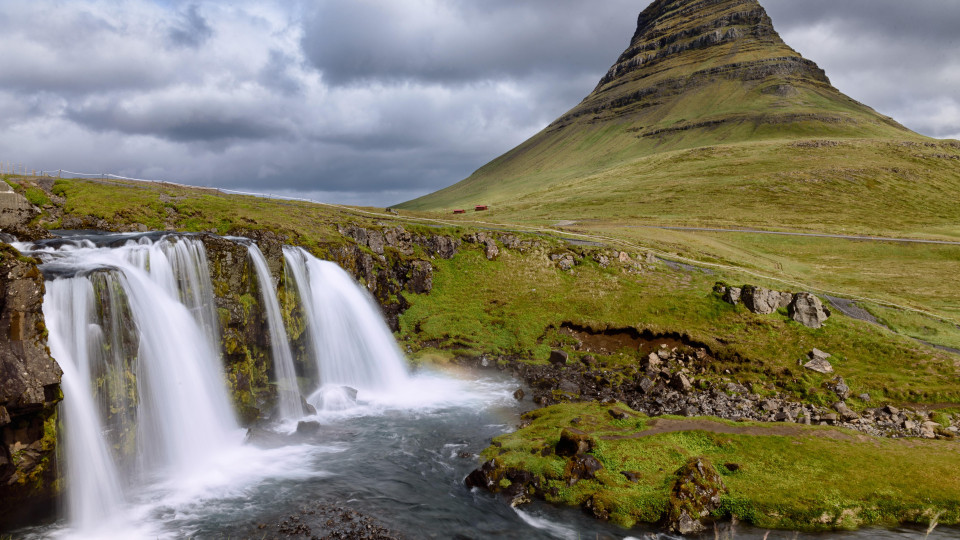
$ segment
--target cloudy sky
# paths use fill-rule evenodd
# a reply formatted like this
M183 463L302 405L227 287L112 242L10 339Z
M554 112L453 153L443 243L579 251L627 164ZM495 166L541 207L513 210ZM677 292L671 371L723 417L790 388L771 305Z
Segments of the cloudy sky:
M406 200L461 180L478 167L532 135L587 95L628 43L645 0L235 0L0 0L0 160L33 168L99 172L300 196L348 204L386 205ZM763 0L784 40L823 67L839 89L923 134L960 139L960 3L955 0Z

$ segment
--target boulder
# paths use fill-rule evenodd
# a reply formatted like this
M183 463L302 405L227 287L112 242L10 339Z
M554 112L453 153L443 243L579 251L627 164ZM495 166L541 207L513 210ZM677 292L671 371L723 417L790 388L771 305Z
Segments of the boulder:
M410 279L408 283L408 287L410 291L416 294L422 294L429 293L432 289L433 284L432 280L433 268L432 264L428 261L416 260L411 264Z
M565 351L559 350L552 350L549 358L549 362L554 365L564 365L567 363L569 356Z
M828 374L833 373L834 369L832 364L827 360L833 356L815 348L812 352L808 354L810 361L803 365L804 367L813 371L824 374Z
M784 293L759 287L749 286L745 286L742 290L741 299L746 307L753 313L762 314L772 314L778 309L788 307L793 297L790 293Z
M525 393L523 389L519 388L513 393L513 397L518 401L522 401L525 397Z
M943 428L939 423L931 421L926 421L921 424L920 429L920 436L924 438L931 439L935 439L937 435L937 430Z
M723 300L731 304L736 305L740 302L742 295L742 289L735 287L728 287L723 294Z
M850 396L850 389L843 378L838 376L838 377L826 383L825 386L830 390L836 394L839 399L844 400Z
M485 250L485 255L488 260L492 260L496 259L499 254L499 249L496 242L493 238L487 238L484 240Z
M810 328L817 329L821 328L830 315L829 310L824 307L820 299L816 296L807 292L802 292L796 294L788 307L788 313L793 320Z
M665 526L669 531L683 535L700 533L706 530L702 520L720 507L722 495L728 491L722 479L707 458L699 457L691 459L677 471L671 493Z
M572 428L566 428L562 430L560 438L555 447L555 453L559 456L570 457L580 455L592 451L595 446L595 442L591 436L580 430Z

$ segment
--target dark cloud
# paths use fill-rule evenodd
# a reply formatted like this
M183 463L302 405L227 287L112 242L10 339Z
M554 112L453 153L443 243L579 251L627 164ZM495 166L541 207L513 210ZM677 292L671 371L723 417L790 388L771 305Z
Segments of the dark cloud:
M68 169L293 195L354 204L389 204L450 185L530 136L584 98L627 45L646 0L323 0L308 2L241 0L128 1L122 2L35 0L28 2L0 2L0 50L4 51L0 84L0 159L28 164L31 168ZM927 135L960 137L960 62L954 22L960 19L960 4L954 0L929 0L909 3L886 0L762 0L787 43L823 66L840 90Z
M376 81L413 80L446 83L529 76L538 73L563 74L596 73L598 78L628 44L635 25L635 15L623 17L635 9L636 1L610 0L600 3L575 0L531 0L520 2L506 0L466 1L418 0L386 3L373 0L328 0L319 4L305 17L303 45L307 57L324 75L324 81L335 85Z
M197 4L192 4L181 15L178 21L169 28L167 35L170 43L176 46L191 48L196 49L202 45L213 36L213 30L208 24L206 20L200 13Z

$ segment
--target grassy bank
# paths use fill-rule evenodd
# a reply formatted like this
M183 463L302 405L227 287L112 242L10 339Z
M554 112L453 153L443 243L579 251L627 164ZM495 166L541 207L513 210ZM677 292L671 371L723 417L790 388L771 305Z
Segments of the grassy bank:
M955 474L960 448L955 442L883 440L837 429L778 424L733 423L707 419L650 418L634 413L618 421L609 414L610 407L596 404L565 404L528 413L529 426L498 438L483 454L483 459L496 459L501 469L516 468L533 473L540 481L542 495L550 502L573 505L589 504L609 514L611 520L628 527L640 522L658 523L668 507L674 473L691 457L705 457L716 466L728 490L715 517L739 520L760 527L807 530L849 529L872 525L891 526L903 523L927 524L937 518L941 524L960 524L960 477ZM564 475L567 459L543 453L557 444L562 428L576 427L588 433L596 443L592 454L604 465L593 480L581 480L570 486ZM621 472L631 472L636 482L631 482Z

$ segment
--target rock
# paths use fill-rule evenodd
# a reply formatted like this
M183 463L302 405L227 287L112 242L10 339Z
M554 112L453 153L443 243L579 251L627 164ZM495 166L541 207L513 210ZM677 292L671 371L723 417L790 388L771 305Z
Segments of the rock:
M638 472L628 471L621 471L621 473L629 482L634 483L638 483L642 478L642 474Z
M830 315L829 310L824 307L820 299L816 296L807 292L802 292L796 294L788 307L788 313L793 320L810 328L817 329L821 328Z
M596 360L594 356L589 354L582 357L581 356L580 362L584 365L590 367L594 366L596 364Z
M862 401L868 404L871 400L871 396L867 393L863 393L858 395L858 398Z
M644 394L649 394L652 389L654 388L655 384L651 379L645 377L641 379L637 386L640 391Z
M296 434L299 435L314 435L320 432L321 426L320 422L312 421L301 421L297 423Z
M385 238L382 232L376 231L370 231L367 235L367 246L375 253L379 255L384 255Z
M920 436L924 438L931 439L935 439L936 437L937 430L943 428L939 423L930 421L926 421L921 424L920 431Z
M554 365L564 365L567 363L569 356L565 351L559 350L552 350L549 358L549 362Z
M728 491L721 477L705 457L691 459L677 471L671 493L665 526L669 531L683 535L700 533L707 530L701 520L719 508L721 503L721 495Z
M657 369L661 366L662 362L661 357L655 352L651 352L647 357L642 366L646 369Z
M736 305L740 302L742 295L742 289L735 287L730 287L726 289L723 295L723 300L731 304Z
M499 489L499 483L503 475L502 469L494 458L482 464L481 467L471 472L465 479L465 485L469 488L480 488L495 492Z
M411 263L410 279L407 285L409 290L416 294L425 294L431 292L433 284L432 282L433 266L429 261L422 261L418 260Z
M725 463L724 466L728 471L732 472L736 472L740 470L742 466L736 463Z
M563 271L569 271L575 266L576 262L573 256L569 254L566 254L559 259L557 263L558 268Z
M803 365L804 367L813 371L824 374L828 374L833 373L834 369L831 363L827 360L833 356L816 348L808 355L810 361Z
M913 421L909 420L905 420L902 425L904 430L908 432L912 432L916 430L917 428L917 424Z
M842 377L838 377L833 380L825 383L825 386L836 394L840 400L844 400L848 398L850 394L850 389Z
M603 469L603 466L596 457L588 454L580 454L573 457L566 465L563 476L569 486L572 486L581 480L587 480L594 479L596 472Z
M617 256L620 263L626 264L632 262L632 260L630 256L625 252L619 252Z
M420 239L420 243L431 255L438 256L443 259L451 259L456 255L460 245L460 241L447 236L433 236Z
M41 306L45 290L43 279L33 259L23 257L11 246L0 243L0 530L9 530L18 520L52 506L58 485L55 467L57 406L62 397L60 386L62 371L47 349L45 323Z
M487 238L484 243L485 245L485 255L488 260L492 260L496 259L499 254L499 249L494 239L490 238Z
M574 382L565 379L560 382L558 389L563 392L577 396L579 396L581 392L580 390L580 386Z
M692 385L690 381L686 375L682 373L676 373L671 380L671 386L675 389L682 392L687 393L692 389Z
M617 409L609 409L608 412L613 419L618 420L625 420L629 418L629 415L625 412L621 410Z
M595 446L595 442L591 436L580 430L572 428L566 428L562 430L560 438L555 447L555 452L557 456L570 457L580 455L592 451Z
M859 417L857 413L851 410L845 403L841 401L834 404L833 408L840 416L844 421L848 421L853 420Z
M744 304L751 312L759 314L773 314L777 309L789 306L792 296L788 293L783 293L759 287L750 286L746 286L742 289L741 300Z
M518 401L522 401L525 397L525 393L523 389L519 388L513 393L513 397Z

